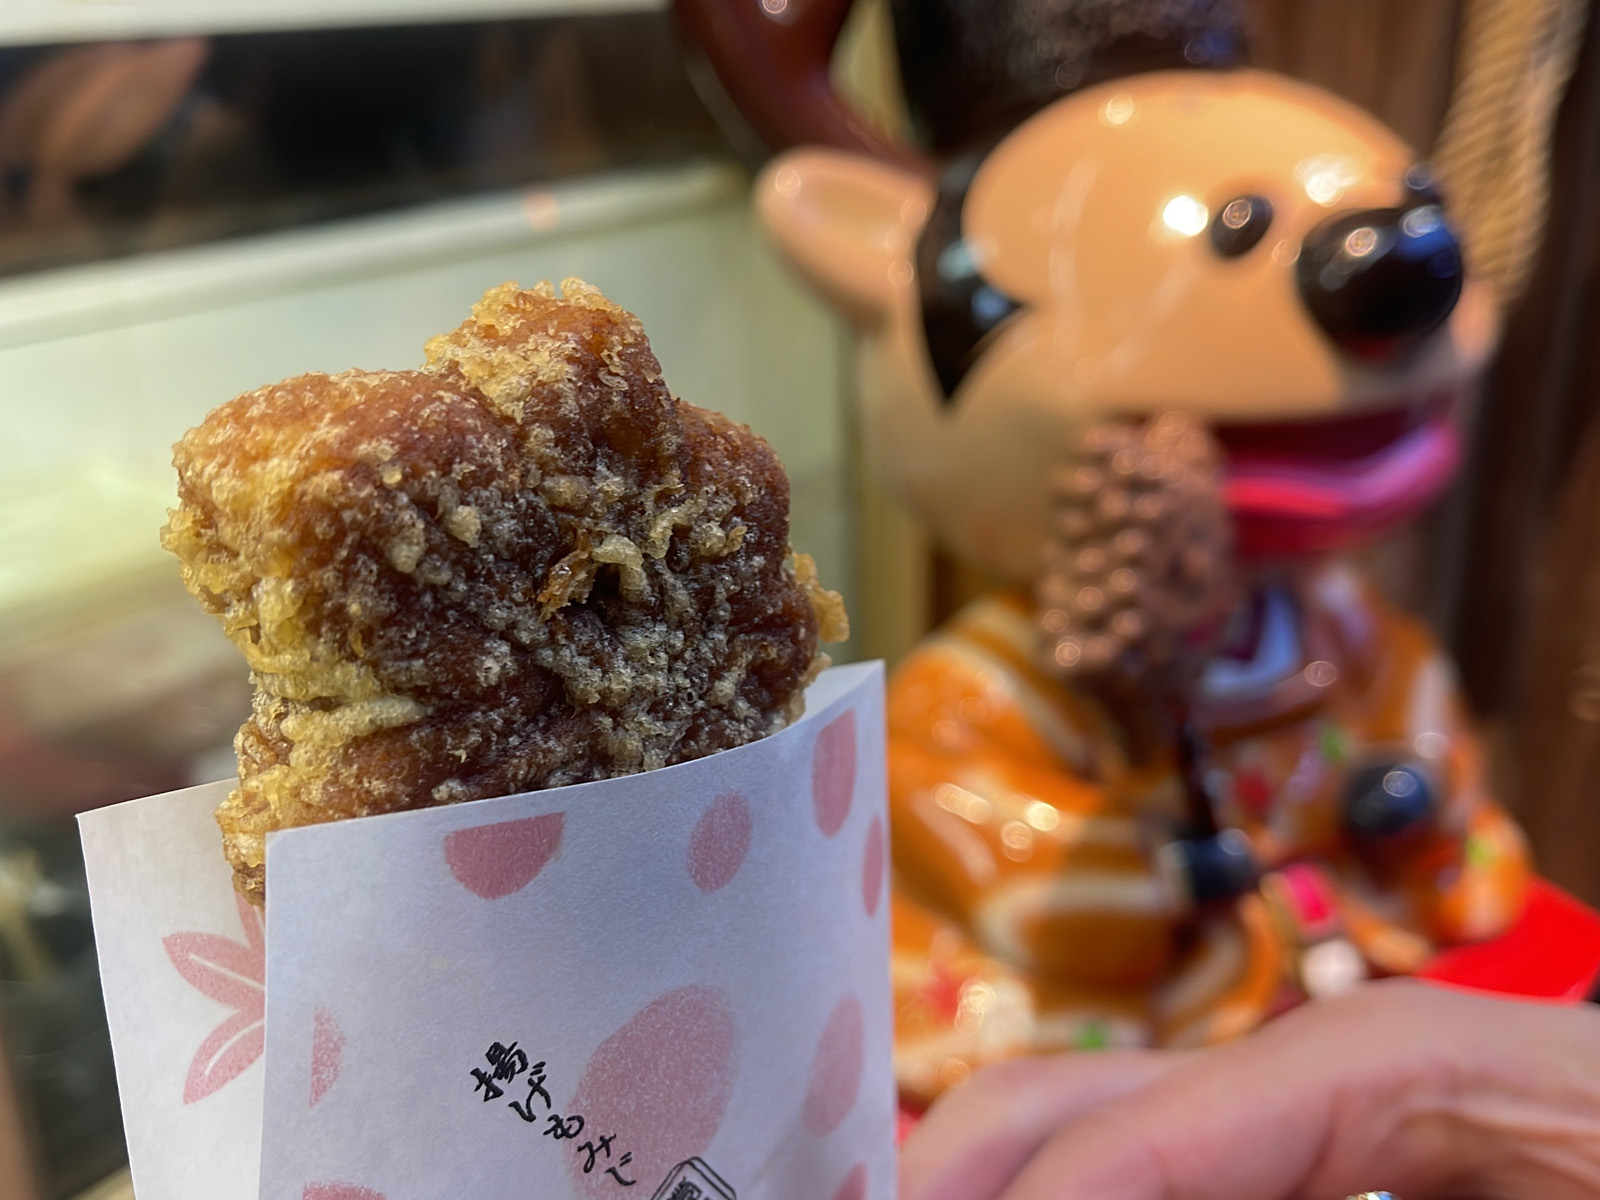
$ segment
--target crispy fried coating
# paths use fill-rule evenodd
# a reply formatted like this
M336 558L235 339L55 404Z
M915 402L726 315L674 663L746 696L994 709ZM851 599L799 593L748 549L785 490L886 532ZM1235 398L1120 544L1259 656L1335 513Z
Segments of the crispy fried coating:
M300 375L221 405L174 448L180 496L162 540L181 559L184 582L247 656L256 683L253 713L236 738L241 783L217 811L237 888L259 904L264 897L265 835L275 829L568 784L665 766L751 741L783 727L801 711L804 688L824 663L817 640L844 636L842 607L788 547L788 484L773 450L749 429L672 397L638 320L580 282L568 279L559 298L547 283L527 292L508 283L487 293L461 328L430 341L423 370Z

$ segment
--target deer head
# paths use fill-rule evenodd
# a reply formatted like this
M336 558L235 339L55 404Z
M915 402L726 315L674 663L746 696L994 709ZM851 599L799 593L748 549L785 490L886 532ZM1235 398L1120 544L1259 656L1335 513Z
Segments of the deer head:
M869 451L883 474L952 550L1006 578L1032 579L1045 537L1049 472L1088 422L1177 410L1206 422L1225 451L1224 489L1243 556L1259 559L1338 550L1408 519L1442 490L1459 460L1454 403L1494 341L1489 300L1464 277L1459 247L1431 178L1407 146L1366 114L1314 88L1233 64L1229 25L1214 2L1067 0L1023 10L1036 43L1046 8L1066 52L1046 83L1040 67L992 109L1009 123L941 161L874 136L828 88L827 59L847 6L839 0L679 0L679 13L742 109L773 143L821 142L778 155L757 179L756 207L782 254L858 328L860 392ZM940 0L942 12L983 6ZM960 95L939 98L959 114Z

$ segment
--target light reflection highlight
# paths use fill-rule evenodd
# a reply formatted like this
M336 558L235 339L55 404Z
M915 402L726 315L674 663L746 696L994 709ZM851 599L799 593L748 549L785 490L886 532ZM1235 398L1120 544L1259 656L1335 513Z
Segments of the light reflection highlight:
M1377 232L1371 226L1361 226L1348 234L1344 242L1344 252L1353 258L1363 258L1372 253L1378 242Z
M1162 212L1162 224L1186 238L1196 236L1205 230L1209 221L1209 212L1206 206L1193 196L1179 195L1168 201Z
M1443 223L1441 211L1437 206L1428 205L1408 211L1400 222L1403 230L1409 237L1421 237L1436 231Z
M1316 204L1327 207L1337 203L1351 187L1363 177L1359 165L1347 158L1325 155L1302 160L1295 168L1295 176L1301 183L1308 197Z
M1137 107L1133 97L1125 93L1119 93L1109 98L1101 107L1100 116L1102 122L1110 126L1119 126L1127 123L1136 115Z

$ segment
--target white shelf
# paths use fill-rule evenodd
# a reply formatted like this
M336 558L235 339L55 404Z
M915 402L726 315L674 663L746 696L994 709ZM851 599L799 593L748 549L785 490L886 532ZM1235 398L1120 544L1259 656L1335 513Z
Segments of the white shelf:
M745 185L741 172L729 165L706 163L661 170L627 172L469 198L383 215L330 222L304 229L225 241L193 248L52 271L0 281L0 349L52 340L205 309L209 306L305 290L322 284L384 272L396 265L448 262L530 243L562 240L611 227L657 221L741 198Z
M0 45L299 29L466 21L502 17L531 17L656 10L665 7L665 0L0 0Z
M727 165L703 164L593 178L19 278L0 283L0 648L39 641L45 628L90 620L89 605L127 605L131 589L176 588L176 573L156 537L173 491L170 445L213 406L244 391L302 371L416 366L428 336L455 326L486 288L504 282L583 277L641 316L671 387L685 398L749 424L774 444L791 478L794 545L816 555L828 584L852 592L852 485L845 329L778 264L750 215L744 175Z

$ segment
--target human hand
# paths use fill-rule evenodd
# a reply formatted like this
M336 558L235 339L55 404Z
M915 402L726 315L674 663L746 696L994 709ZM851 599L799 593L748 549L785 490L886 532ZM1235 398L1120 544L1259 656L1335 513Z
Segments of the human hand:
M1373 984L1290 1013L1242 1041L1199 1052L1085 1052L1005 1063L982 1071L935 1106L907 1140L902 1160L902 1200L1330 1200L1375 1188L1388 1188L1406 1200L1459 1195L1491 1200L1576 1200L1600 1195L1600 1010L1488 999L1401 980Z

